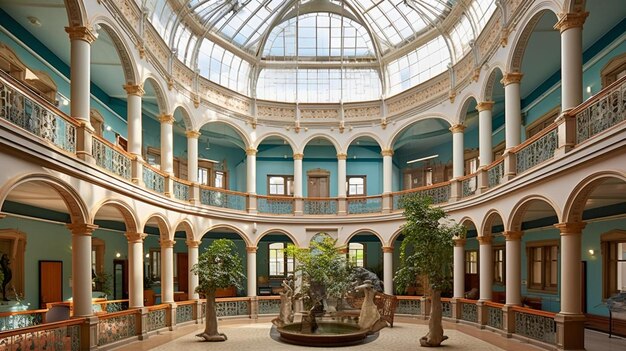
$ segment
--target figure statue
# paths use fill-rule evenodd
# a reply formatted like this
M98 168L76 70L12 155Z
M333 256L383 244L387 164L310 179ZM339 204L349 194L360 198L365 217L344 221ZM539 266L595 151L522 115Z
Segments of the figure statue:
M11 280L12 278L12 272L10 266L10 262L9 258L7 254L2 254L2 256L0 259L0 268L3 274L2 286L3 300L5 301L9 301L6 291L6 287Z
M287 280L283 280L282 284L283 290L280 294L280 299L281 301L279 317L271 321L278 327L281 327L287 324L292 324L294 319L293 304L293 297L294 293L293 289L290 284Z
M375 293L371 281L365 280L362 285L356 287L356 290L363 290L365 297L361 309L358 324L361 329L369 330L369 333L374 333L387 326L387 322L381 318L378 308L374 302L374 297Z
M355 285L359 285L363 284L366 280L370 282L374 290L378 292L384 292L384 284L382 280L374 273L365 268L361 267L355 267L351 277L354 282L355 280Z

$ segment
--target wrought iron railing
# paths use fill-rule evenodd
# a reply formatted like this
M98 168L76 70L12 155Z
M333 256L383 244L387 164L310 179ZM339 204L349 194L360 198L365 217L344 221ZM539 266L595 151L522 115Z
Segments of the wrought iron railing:
M476 323L478 322L478 309L476 303L476 301L472 300L460 299L459 302L461 305L461 319L465 321Z
M85 318L76 318L65 321L44 324L18 329L8 331L0 333L0 350L64 350L77 351L81 350L81 338L80 325L85 322Z
M398 296L398 304L396 309L396 313L398 314L421 315L422 311L421 297Z
M249 298L224 298L216 301L216 314L218 317L229 316L239 316L246 315L246 316L250 314L250 302Z
M462 197L467 197L475 194L477 189L477 178L476 173L473 173L461 179L462 193Z
M173 182L173 192L174 198L183 201L189 201L190 197L190 191L191 183L178 179L174 179Z
M338 205L337 204L338 202L336 198L305 198L303 201L303 213L309 215L332 215L337 214Z
M516 173L519 174L541 163L554 157L554 153L558 146L558 138L557 125L553 124L546 128L539 133L518 146L514 148L516 159Z
M30 310L10 312L4 312L0 313L0 331L4 331L28 327L35 326L43 323L43 317L47 310L46 308L41 310Z
M444 317L451 318L452 316L452 306L449 298L443 298L441 299L442 309L442 316Z
M347 198L347 212L350 214L357 214L378 213L382 212L382 196L369 196L367 197L351 197Z
M152 331L167 327L167 311L168 305L163 304L161 305L151 306L148 308L147 321L147 331Z
M159 193L165 193L165 182L166 176L160 173L160 171L145 163L144 162L143 171L143 180L146 188Z
M194 309L196 305L196 301L186 301L177 303L176 312L176 322L177 324L186 322L190 321L194 319Z
M101 315L98 320L98 346L106 345L114 342L136 336L137 331L136 328L136 310L129 310Z
M504 175L504 160L500 159L493 164L486 168L487 176L487 187L490 188L496 187L498 185L502 182Z
M72 153L76 153L76 128L79 124L73 120L55 107L49 102L41 98L34 93L30 92L28 87L15 80L4 72L0 70L0 118L4 119L24 129L29 132L50 142L62 149Z
M117 149L116 147L100 137L94 135L93 138L92 151L92 155L94 158L97 165L127 180L131 180L131 156L122 151Z
M265 214L294 214L294 198L290 197L268 196L257 196L257 212Z
M225 208L243 211L246 211L247 199L247 194L243 193L230 191L218 188L215 188L202 185L200 187L200 202L205 205Z
M575 116L576 120L576 144L580 143L603 131L608 129L626 120L626 78L625 76L607 87L581 105L570 112L570 116Z
M279 296L260 296L258 299L258 314L278 314L280 311L280 304L281 302Z
M504 316L502 308L504 305L491 302L485 302L484 306L487 308L487 318L486 325L498 329L503 329L503 322Z
M395 193L393 195L393 209L398 210L403 209L402 199L406 196L410 196L414 194L419 194L424 196L428 196L432 198L434 204L444 203L449 201L450 196L451 192L451 185L449 181L424 187L417 188Z
M556 344L556 323L554 319L555 314L550 312L543 311L520 307L513 307L515 324L515 333L523 336L551 344Z

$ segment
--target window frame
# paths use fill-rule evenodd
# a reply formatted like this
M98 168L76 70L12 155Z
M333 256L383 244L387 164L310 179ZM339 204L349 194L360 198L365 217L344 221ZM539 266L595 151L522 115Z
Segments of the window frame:
M602 296L603 300L612 296L620 291L617 287L617 280L618 270L617 265L620 261L626 263L626 259L615 259L615 265L612 271L610 265L613 265L611 254L613 247L617 248L617 244L623 243L626 244L626 231L617 229L601 235L602 273Z
M289 258L286 252L283 253L283 274L273 275L271 270L272 262L272 251L276 251L285 250L290 243L288 242L269 242L268 245L268 260L267 258L268 266L268 275L270 279L282 278L282 279L287 277L294 272L295 261L295 257L291 256L291 270L289 270ZM274 249L270 247L274 244L282 244L282 249Z
M534 291L554 294L558 293L559 275L559 267L560 241L558 240L546 240L529 242L526 244L527 264L527 289L530 291ZM533 265L536 262L540 264L540 275L539 283L533 283L535 277ZM535 259L535 253L537 248L541 248L541 255L540 259ZM555 283L551 283L552 274L555 274ZM556 247L555 257L552 257L552 249ZM553 270L552 263L555 262L555 269Z
M161 253L161 248L149 248L149 260L148 269L151 277L153 281L161 280L161 264L162 260ZM158 263L154 264L155 259Z
M505 245L495 245L491 247L493 252L492 254L493 258L493 283L499 285L506 285L506 252ZM501 280L497 279L498 276L497 271L499 265L500 267L501 275ZM501 251L502 255L501 261L498 261L498 251Z
M293 197L294 176L292 175L268 174L266 178L266 192L268 196L282 196ZM271 186L270 179L275 178L283 178L283 186L284 184L283 190L284 190L282 194L277 194L279 193L273 194L271 192Z
M348 244L346 256L349 262L353 262L355 267L359 267L367 268L367 255L366 257L367 251L367 244L362 242L350 242ZM357 263L358 251L362 251L362 265L360 266ZM349 246L353 244L357 244L363 246L359 249L360 248L354 248L354 249ZM353 260L352 253L354 251L356 255Z
M367 176L365 175L349 175L351 176L346 176L346 195L349 197L356 197L367 196ZM361 194L352 194L350 191L350 180L353 179L359 179L359 178L363 179L363 193Z
M464 265L464 270L465 274L478 274L479 272L479 254L478 250L465 250ZM475 254L475 260L472 260L472 255Z

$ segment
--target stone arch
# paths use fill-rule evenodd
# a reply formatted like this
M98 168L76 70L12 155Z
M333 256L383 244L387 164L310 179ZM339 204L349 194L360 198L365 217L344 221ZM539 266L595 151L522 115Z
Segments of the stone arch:
M120 33L110 19L102 17L99 17L94 20L94 25L97 24L107 33L113 42L119 57L124 74L126 83L129 84L137 84L139 81L139 76L136 71L136 65L131 53L131 52L126 45L125 41Z
M508 225L505 226L505 230L515 231L518 232L522 230L522 221L525 213L530 206L534 203L538 202L542 202L548 204L557 216L557 221L561 222L560 220L562 216L557 205L553 201L546 197L541 195L530 195L520 200L513 208L510 214L508 221Z
M581 181L574 187L567 200L564 207L563 222L581 222L585 206L588 199L591 194L600 184L609 179L617 179L626 182L626 175L616 171L607 171L594 174L591 175Z
M258 148L263 142L265 140L271 137L278 137L286 141L291 148L294 154L295 153L296 153L297 148L295 143L288 135L284 135L280 133L276 132L269 132L260 136L253 142L252 146L254 149L258 149Z
M0 209L1 209L7 197L13 189L23 184L30 182L41 182L49 186L55 190L63 200L70 215L71 221L73 223L89 223L89 212L85 204L77 191L70 185L64 181L48 174L39 174L35 173L19 176L14 178L5 185L0 191Z
M435 119L439 119L445 121L451 128L452 124L451 122L446 116L439 114L429 114L413 119L411 119L400 126L391 136L389 140L389 144L385 146L388 149L392 149L396 143L397 139L405 130L409 128L414 124L424 120L432 118Z
M482 100L477 102L489 101L493 101L493 93L496 82L497 83L496 79L498 71L503 77L504 71L501 66L495 64L492 68L489 74L485 80L480 94Z
M145 234L145 228L151 220L155 219L157 223L159 230L159 235L160 239L173 240L174 233L170 231L170 227L169 223L167 219L164 215L158 213L154 213L147 217L140 227Z
M149 83L152 87L155 92L156 99L158 108L160 113L165 113L169 110L169 106L166 93L165 95L165 90L158 79L151 75L147 75L144 79L142 83L145 91L145 86Z
M563 6L563 13L570 13L581 12L585 10L586 6L586 0L565 0Z
M198 130L199 130L206 125L214 123L222 123L234 129L242 140L245 146L245 148L249 148L252 144L248 136L248 133L244 130L238 125L229 121L222 119L213 119L215 120L211 120L203 122L199 127L198 125Z
M105 206L109 206L113 207L119 211L124 221L126 227L126 231L132 233L137 233L139 229L137 222L137 216L134 210L127 204L121 200L112 198L106 199L96 204L91 212L90 219L90 223L94 223L96 218L97 213Z
M279 233L288 237L293 243L296 247L300 247L299 243L295 236L289 232L283 229L277 228L272 228L274 229L269 229L265 231L261 234L259 236L255 242L254 245L258 247L258 245L262 239L264 237L270 234L275 233Z
M193 229L193 225L191 223L188 219L184 218L184 219L180 220L176 223L175 224L172 231L175 236L177 229L182 227L182 230L184 230L186 235L186 240L194 240L195 236L195 234Z
M231 230L240 236L244 241L247 247L252 247L252 243L246 234L246 233L237 227L233 225L227 224L216 224L201 232L201 236L197 239L201 240L205 235L211 231L218 229L223 228L230 230Z
M334 138L329 135L321 133L317 133L308 137L304 140L302 142L299 149L298 148L298 153L304 153L304 150L309 143L313 140L317 138L325 139L331 143L335 148L336 153L340 153L341 147L338 141Z
M195 130L194 127L193 119L190 117L192 116L189 111L189 109L185 106L181 104L177 104L173 109L172 111L172 115L176 115L176 111L180 111L185 127L186 131Z
M403 232L403 226L400 226L399 228L395 230L395 231L391 236L387 243L386 242L387 246L393 246L394 243Z
M83 1L75 0L64 0L65 6L67 13L68 19L68 23L70 27L75 26L86 26L88 21L87 20L87 16L86 11L83 5Z
M518 32L513 41L513 50L510 52L506 67L507 73L514 72L521 72L522 60L529 41L535 27L545 13L552 12L558 19L558 14L560 11L560 6L552 1L546 0L535 4L533 8L528 11L529 17L525 17L523 21L519 23L520 28L524 28Z
M378 238L382 246L383 245L384 247L385 242L381 235L377 231L367 228L361 228L354 231L346 238L344 243L341 245L348 245L351 239L357 235L363 233L367 233L372 234Z
M501 214L497 209L490 209L484 217L479 234L481 234L481 236L491 236L491 229L496 218L498 216L503 224L505 223L504 217Z
M457 111L455 115L455 121L460 124L464 124L467 115L467 111L472 101L473 101L477 104L479 102L476 96L473 92L469 92L469 93L465 95L463 99L463 103L459 105L459 109Z
M378 134L372 132L366 131L362 131L364 132L359 132L350 137L344 146L341 151L341 153L345 153L347 154L348 149L352 143L356 140L361 137L367 137L371 138L378 143L379 147L383 150L385 145L383 141L379 136Z

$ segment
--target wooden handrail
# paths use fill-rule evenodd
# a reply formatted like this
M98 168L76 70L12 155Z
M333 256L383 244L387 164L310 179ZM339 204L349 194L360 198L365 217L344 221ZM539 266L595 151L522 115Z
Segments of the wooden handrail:
M281 201L295 201L295 198L290 196L276 196L260 195L256 195L257 198L270 200Z
M172 179L176 182L189 186L192 186L193 184L193 182L179 178L175 177L176 176L171 176L171 180Z
M46 330L55 329L61 327L67 327L81 324L85 322L87 318L73 318L68 320L43 324L22 328L5 331L0 332L0 339L2 339L17 335L33 333Z
M513 311L523 313L536 315L550 318L554 318L556 314L556 313L552 312L534 309L518 306L513 306L512 309Z
M199 184L199 187L202 189L208 190L225 193L234 195L238 195L246 197L248 196L248 193L235 191L221 188L214 187L203 184Z
M500 308L504 307L504 304L500 303L498 303L491 301L484 301L484 305L491 307Z
M351 201L357 201L361 200L374 199L374 198L383 200L382 199L382 194L378 195L362 196L347 196L346 199L348 202Z
M273 295L269 296L258 296L258 300L280 300L280 296L276 295Z
M306 197L302 199L305 201L336 201L339 199L336 197Z
M601 91L594 95L584 102L576 107L567 112L569 116L574 116L580 112L604 97L617 87L625 83L626 83L626 76L624 76L601 90Z
M147 307L148 309L148 311L152 311L166 309L169 307L169 304L158 304L160 305L155 305Z
M107 140L103 137L99 135L93 134L93 137L99 141L100 142L104 144L123 155L132 160L136 158L136 156L131 154L130 153L119 146Z
M424 297L422 296L418 296L400 295L396 295L397 299L400 300L422 300L420 299Z
M164 177L165 178L169 177L169 174L156 168L148 163L144 161L143 165L154 172Z
M190 305L196 304L199 301L195 300L188 300L184 301L180 301L176 302L177 306Z
M472 178L477 177L478 173L479 172L475 172L470 174L469 174L459 177L455 178L457 179L457 181L461 182Z
M103 320L117 317L121 316L130 315L137 313L140 310L137 308L133 308L131 309L103 314L98 316L100 320Z
M484 170L487 171L495 167L500 163L502 163L504 162L504 158L500 158L500 159L493 161L491 164L484 166Z
M35 310L28 310L18 311L4 312L0 312L0 318L13 316L14 315L33 314L43 314L48 312L48 309L39 309Z
M471 304L475 304L479 301L477 300L463 298L459 298L459 299L456 300L462 303Z
M451 184L451 181L444 181L446 182L442 182L426 186L424 186L416 188L409 189L397 192L393 192L392 195L403 195L409 193L427 190L440 187L446 186Z
M522 143L514 147L512 147L510 151L513 153L516 153L539 139L558 127L558 125L554 122L548 126L535 135L530 138L526 140Z

